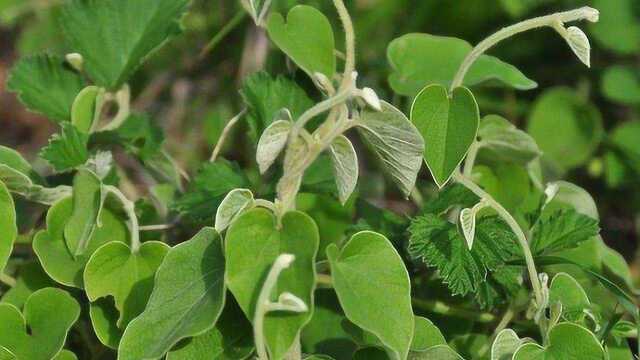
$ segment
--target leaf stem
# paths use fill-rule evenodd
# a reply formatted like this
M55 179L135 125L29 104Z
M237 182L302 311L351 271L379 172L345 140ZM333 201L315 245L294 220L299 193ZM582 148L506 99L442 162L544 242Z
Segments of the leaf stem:
M200 52L199 58L202 59L215 48L218 44L244 20L247 15L245 11L240 11L235 14L233 18L219 30Z
M462 62L450 86L450 91L462 85L465 76L473 64L481 55L501 41L520 33L533 29L543 27L554 27L559 23L563 23L581 20L585 19L591 22L597 22L599 15L598 10L590 7L582 7L577 9L529 19L504 28L477 44Z
M481 147L481 142L474 140L470 147L464 164L463 171L463 175L466 177L470 177L476 160L477 155Z
M538 275L526 235L512 215L490 195L467 177L457 172L454 175L455 180L473 192L481 198L486 200L488 205L496 211L500 217L502 217L512 230L516 236L523 253L527 267L536 302L539 305L543 304L544 300L541 285L539 281Z
M352 73L355 69L355 33L352 20L344 4L343 0L332 0L337 11L345 33L345 49L346 51L345 66L343 74L343 78L341 87L344 88L348 87L350 78Z
M17 282L16 279L9 275L0 272L0 282L10 287L12 287L16 286Z
M213 151L209 161L211 162L215 162L224 144L224 143L230 132L230 131L237 123L246 113L248 109L244 109L232 118L225 126L223 130Z
M104 189L109 193L113 194L121 203L129 219L128 224L129 229L131 238L131 247L132 253L137 253L141 245L139 234L140 229L137 217L135 213L135 204L126 197L117 187L109 185L104 185Z
M438 314L468 319L483 323L489 323L493 322L497 319L493 314L484 312L479 312L475 310L455 307L441 301L427 300L412 298L412 306L421 310L436 313Z

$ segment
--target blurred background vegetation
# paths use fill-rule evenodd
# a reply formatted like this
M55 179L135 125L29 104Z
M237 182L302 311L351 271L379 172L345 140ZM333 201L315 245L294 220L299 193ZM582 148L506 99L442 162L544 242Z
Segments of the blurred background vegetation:
M406 110L412 99L395 95L387 82L392 69L387 58L387 46L394 39L406 33L417 32L458 37L474 44L500 28L526 18L588 5L601 10L600 22L583 26L592 43L592 68L588 69L576 59L564 42L551 28L522 34L501 44L489 53L515 66L540 85L535 90L521 91L489 85L473 88L483 113L500 114L532 134L545 152L544 167L547 180L562 178L582 186L592 194L600 211L604 240L612 247L622 253L631 264L633 273L640 273L640 253L638 249L640 212L640 0L349 0L347 4L354 19L358 43L358 68L361 84L374 88L379 95ZM244 106L239 91L245 78L256 71L265 70L273 74L284 74L305 86L310 96L318 99L319 95L306 77L289 63L281 52L275 51L262 30L256 28L236 0L194 0L193 9L184 20L185 32L151 58L131 82L135 109L152 113L156 124L166 131L165 148L189 174L193 174L202 160L208 157L226 122ZM28 112L4 86L8 71L18 58L46 51L59 54L70 52L65 46L54 16L63 0L0 0L0 118L0 144L13 147L44 168L45 164L37 158L37 152L55 130L55 125L35 114ZM380 191L383 181L377 170L361 177L360 191L384 206L402 213L408 205L396 194ZM233 141L228 141L223 155L247 168L255 168L253 144L243 137L247 130L245 125L234 129ZM339 45L342 37L331 2L326 0L274 0L276 10L284 11L299 2L319 7L333 20ZM425 193L434 192L428 173L424 170L421 177ZM344 227L336 226L325 228L344 232ZM316 215L331 217L331 210ZM332 212L342 211L331 202Z

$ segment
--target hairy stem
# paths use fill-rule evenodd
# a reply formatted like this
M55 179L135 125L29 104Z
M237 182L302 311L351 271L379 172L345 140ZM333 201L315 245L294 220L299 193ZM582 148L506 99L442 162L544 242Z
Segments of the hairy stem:
M355 69L355 32L351 18L344 4L343 0L332 0L337 11L345 33L345 50L346 48L345 66L343 74L343 78L341 87L344 88L348 86L349 78Z
M222 132L214 149L210 158L210 162L215 162L231 130L248 110L244 109L231 119L225 126Z
M465 76L473 64L481 55L501 41L520 33L536 28L557 26L558 23L563 23L581 20L585 19L592 22L596 22L600 13L597 10L590 7L582 7L577 9L534 18L506 27L500 30L479 43L471 51L462 62L451 84L450 91L462 85Z
M516 236L520 246L523 252L535 298L538 305L543 304L542 288L540 284L532 253L529 246L526 236L524 232L511 214L490 195L471 180L460 173L456 173L454 177L456 181L466 187L478 196L486 201L488 205L494 209L498 214L509 226Z

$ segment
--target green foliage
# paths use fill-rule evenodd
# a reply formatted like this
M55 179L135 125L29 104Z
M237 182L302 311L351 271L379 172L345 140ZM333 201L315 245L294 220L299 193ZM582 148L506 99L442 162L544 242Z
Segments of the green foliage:
M42 149L40 156L47 161L54 167L56 171L61 172L67 171L84 164L88 159L89 156L87 148L88 136L78 130L75 126L66 122L61 125L62 129L60 134L55 134L50 138L49 143L46 147Z
M534 343L528 343L521 346L516 352L513 357L514 360L543 359L567 359L574 358L600 360L605 358L604 350L594 335L587 329L578 325L567 323L561 323L550 330L548 337L549 344L545 347L539 345Z
M598 234L600 230L597 220L573 210L560 210L545 220L543 220L535 225L532 230L532 250L537 254L547 254L574 248L581 243L590 239Z
M0 274L3 271L8 261L12 251L14 243L18 235L18 231L16 221L16 214L14 202L6 186L0 181L0 231L2 235L0 235Z

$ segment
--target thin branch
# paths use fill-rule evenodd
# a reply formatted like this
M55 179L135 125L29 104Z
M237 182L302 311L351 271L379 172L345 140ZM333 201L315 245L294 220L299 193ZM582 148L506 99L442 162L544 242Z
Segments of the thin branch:
M225 141L228 136L230 131L248 110L244 109L230 120L225 126L222 132L214 149L210 158L210 162L215 162L223 146Z

